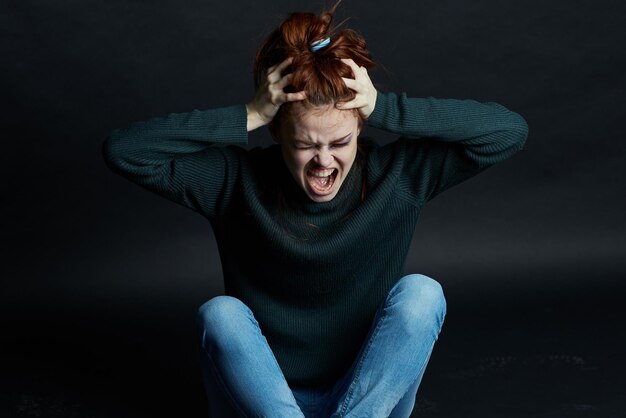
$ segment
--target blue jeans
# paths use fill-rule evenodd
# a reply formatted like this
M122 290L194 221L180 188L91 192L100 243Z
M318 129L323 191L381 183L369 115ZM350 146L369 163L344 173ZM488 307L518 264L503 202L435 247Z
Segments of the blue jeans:
M203 378L208 398L210 416L215 418L232 417L291 417L408 418L413 410L417 390L442 326L446 312L446 302L440 284L432 278L419 274L412 274L403 277L394 285L377 311L368 335L351 367L344 376L329 387L319 388L289 386L251 310L240 299L223 295L214 297L202 305L198 312L198 324L201 336L201 348L200 353Z

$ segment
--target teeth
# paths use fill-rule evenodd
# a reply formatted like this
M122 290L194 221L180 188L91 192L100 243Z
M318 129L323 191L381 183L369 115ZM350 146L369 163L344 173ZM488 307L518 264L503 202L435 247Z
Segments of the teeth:
M336 169L326 169L324 170L309 170L308 173L313 176L320 177L327 177L331 175L334 171Z

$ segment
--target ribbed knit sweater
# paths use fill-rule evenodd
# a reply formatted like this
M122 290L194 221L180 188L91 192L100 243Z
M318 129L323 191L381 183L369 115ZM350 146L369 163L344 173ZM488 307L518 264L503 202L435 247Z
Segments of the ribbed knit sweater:
M107 166L138 185L201 214L211 223L218 246L224 277L225 293L238 298L251 308L287 380L290 385L325 386L340 378L352 364L368 332L377 309L391 288L402 276L405 261L422 206L441 192L510 157L524 146L529 129L523 117L499 104L466 99L410 98L405 94L378 92L375 108L367 121L368 125L399 135L397 140L382 146L368 136L358 138L365 152L363 162L358 156L335 198L327 202L313 202L294 180L284 163L279 144L247 150L242 147L248 140L246 108L244 104L156 117L113 130L104 142L102 150ZM365 198L361 198L362 184L366 189Z

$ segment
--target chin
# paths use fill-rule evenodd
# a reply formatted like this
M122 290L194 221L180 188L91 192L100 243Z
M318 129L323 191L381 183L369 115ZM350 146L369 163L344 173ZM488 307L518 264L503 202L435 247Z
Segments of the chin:
M309 193L307 193L310 199L316 202L325 202L330 201L335 197L337 193L335 193L328 195L322 196L312 195Z

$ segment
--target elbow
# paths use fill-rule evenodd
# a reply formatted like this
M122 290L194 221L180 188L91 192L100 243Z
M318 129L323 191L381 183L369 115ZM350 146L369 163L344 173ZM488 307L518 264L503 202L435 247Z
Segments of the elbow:
M511 129L514 135L516 142L516 146L518 150L522 150L526 143L529 133L529 129L528 124L524 117L517 113L515 113L516 116L514 120L515 121Z
M524 117L500 104L493 102L487 102L487 104L496 108L500 111L501 118L500 121L505 128L504 128L502 133L506 136L506 141L509 145L518 150L522 150L524 148L529 132L528 124Z
M503 143L505 143L507 148L517 151L523 149L527 140L529 132L529 128L525 118L518 113L508 110L506 112L506 122L502 122L504 127L501 132Z
M491 144L486 147L484 152L491 155L496 159L489 162L502 161L511 157L519 151L524 149L529 131L528 125L525 119L520 115L514 112L510 112L506 123L497 135L498 139L495 143Z
M115 134L117 130L113 130L104 140L101 145L101 155L107 167L115 171L124 164L123 151L121 148L124 145L117 139Z
M111 167L116 159L116 155L114 143L111 134L104 139L101 145L101 154L104 161L107 166Z
M113 155L113 150L111 138L110 136L107 136L101 145L101 155L105 162L107 162L111 160Z

